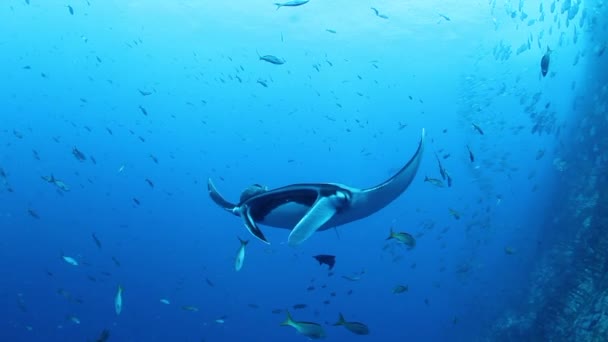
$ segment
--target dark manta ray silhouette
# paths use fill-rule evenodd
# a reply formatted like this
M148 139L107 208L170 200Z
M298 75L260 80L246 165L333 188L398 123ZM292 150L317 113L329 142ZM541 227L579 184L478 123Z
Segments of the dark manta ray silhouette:
M313 256L319 263L321 265L326 264L324 265L328 265L330 271L331 270L332 270L335 264L335 256L333 255L326 255L323 254L319 255Z
M262 241L268 243L258 224L291 230L288 240L290 245L296 245L308 239L314 232L328 229L364 218L384 208L402 194L412 182L416 174L420 164L424 147L424 138L425 134L423 129L417 150L408 162L392 177L379 185L365 189L361 189L336 183L318 183L294 184L271 190L259 185L254 185L246 189L242 194L238 204L234 204L224 199L219 193L210 178L208 182L208 191L212 200L223 209L242 218L244 224L250 233Z

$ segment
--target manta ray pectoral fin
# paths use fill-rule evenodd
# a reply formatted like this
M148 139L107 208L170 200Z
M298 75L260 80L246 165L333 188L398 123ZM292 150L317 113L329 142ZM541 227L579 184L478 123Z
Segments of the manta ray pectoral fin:
M226 200L220 195L215 186L210 178L208 180L208 192L212 200L219 206L226 210L235 214L235 208L238 206Z
M326 223L346 204L349 199L348 195L342 192L337 192L329 196L320 196L309 210L293 229L288 238L288 243L293 246L298 244L306 240L315 232Z
M254 236L263 242L267 244L269 244L269 243L262 232L256 224L254 220L253 220L247 207L244 207L240 209L240 215L243 219L244 224L248 231Z

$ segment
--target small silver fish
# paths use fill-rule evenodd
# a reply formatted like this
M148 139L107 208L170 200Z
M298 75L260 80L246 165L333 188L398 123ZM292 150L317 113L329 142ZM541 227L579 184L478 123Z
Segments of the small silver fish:
M115 296L115 311L117 315L121 315L120 314L122 311L122 305L123 301L122 297L123 289L119 284L117 292Z
M238 238L240 242L240 246L237 252L237 255L235 261L235 269L238 273L242 267L244 262L245 254L245 248L249 241Z
M77 266L80 264L74 258L67 256L63 255L62 258L65 262L73 266Z
M427 182L435 186L440 188L444 188L445 186L442 180L434 178L431 178L427 176L425 176L424 182Z

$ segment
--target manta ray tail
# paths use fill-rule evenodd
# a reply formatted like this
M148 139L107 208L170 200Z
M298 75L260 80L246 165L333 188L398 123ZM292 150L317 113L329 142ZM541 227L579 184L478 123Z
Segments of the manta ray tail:
M224 199L219 193L216 188L211 179L208 179L208 191L211 198L215 203L227 211L228 211L236 215L238 215L239 214L235 213L235 208L238 206Z

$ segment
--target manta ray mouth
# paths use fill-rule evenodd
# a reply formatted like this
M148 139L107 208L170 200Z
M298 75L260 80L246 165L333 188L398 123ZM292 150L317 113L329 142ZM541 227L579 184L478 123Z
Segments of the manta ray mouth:
M298 204L301 206L310 208L315 202L319 196L319 192L312 189L306 190L289 191L278 193L273 196L269 196L252 199L255 205L250 205L250 209L251 217L257 222L263 222L266 217L274 211L284 207L289 204Z

